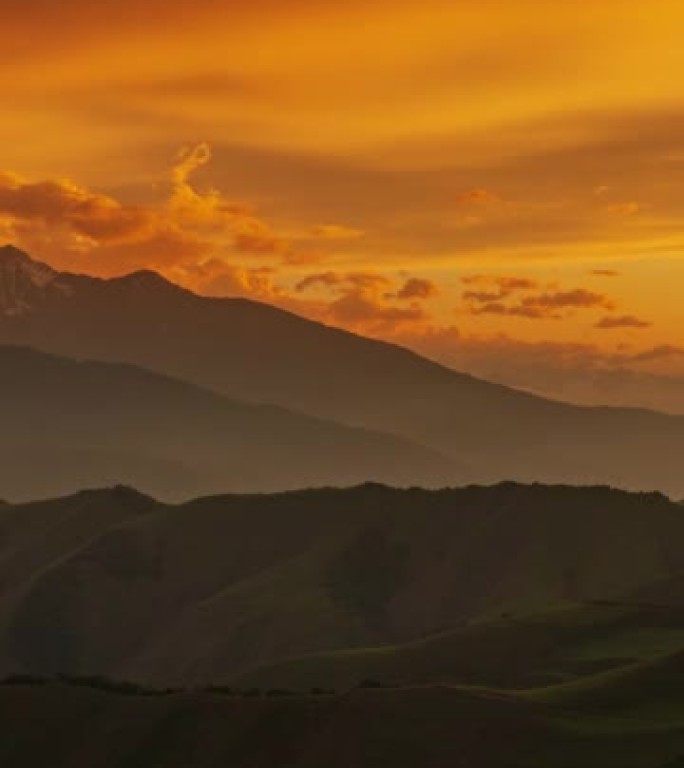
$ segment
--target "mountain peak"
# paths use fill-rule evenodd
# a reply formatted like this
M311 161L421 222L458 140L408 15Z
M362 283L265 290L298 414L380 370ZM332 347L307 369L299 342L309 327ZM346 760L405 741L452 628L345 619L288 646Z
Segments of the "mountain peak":
M172 285L169 281L160 274L152 270L140 270L124 275L116 279L120 282L124 282L130 285L142 287L155 287Z
M0 265L13 264L21 264L34 263L32 259L23 251L8 243L7 245L0 247Z
M44 282L48 277L52 278L56 277L58 273L46 264L33 259L25 252L10 244L0 247L0 272L13 271L21 271L26 273L34 279L39 279Z
M23 315L30 311L35 294L41 292L57 278L60 274L47 265L33 260L24 252L12 245L7 245L0 248L0 313L9 316Z

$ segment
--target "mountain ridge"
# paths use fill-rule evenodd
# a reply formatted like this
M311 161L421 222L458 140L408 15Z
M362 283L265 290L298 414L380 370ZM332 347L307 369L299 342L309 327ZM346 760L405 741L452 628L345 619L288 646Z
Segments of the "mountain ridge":
M275 406L240 403L212 391L128 364L72 360L18 346L0 346L0 418L4 426L0 436L0 485L3 495L17 500L48 496L87 486L106 484L130 484L171 500L224 491L272 491L308 485L348 485L371 479L433 485L457 477L455 465L434 452L394 436L339 425Z
M681 508L659 494L634 494L608 489L507 485L440 490L399 490L372 483L345 490L319 489L274 494L208 497L180 505L163 504L126 489L102 490L56 500L0 507L0 674L98 674L162 685L197 685L227 683L250 669L269 666L288 658L338 650L405 643L501 615L523 616L568 602L629 601L636 591L683 573L684 521ZM665 589L662 605L681 605Z
M505 479L529 482L592 484L606 483L634 490L656 489L684 498L684 478L677 458L684 449L684 418L643 410L572 406L503 387L441 366L401 347L326 326L269 305L238 298L205 298L157 277L126 277L106 280L62 273L52 284L61 286L33 298L32 311L13 316L0 315L0 343L28 346L69 357L131 363L243 401L272 404L334 422L395 435L447 456L465 470L464 482L490 483Z

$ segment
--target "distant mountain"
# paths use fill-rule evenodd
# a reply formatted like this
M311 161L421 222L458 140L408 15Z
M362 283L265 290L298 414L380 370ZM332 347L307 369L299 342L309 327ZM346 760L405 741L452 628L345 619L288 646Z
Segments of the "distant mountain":
M684 494L680 457L684 448L684 418L626 409L572 407L501 387L444 368L406 350L312 322L267 305L240 299L203 298L172 284L150 271L110 280L58 273L11 247L0 250L0 343L22 344L73 357L128 362L192 382L239 399L278 404L327 419L402 436L452 457L473 481L515 480L578 483L608 483L632 489L658 489L681 498Z
M447 643L461 661L435 649L411 657L431 661L430 677L420 677L420 660L411 671L416 682L435 682L441 657L444 679L454 682L475 651L506 656L512 679L534 654L537 673L550 649L563 644L579 649L582 631L588 643L614 638L615 656L628 655L636 642L625 638L649 612L569 615L537 627L517 625L519 618L567 603L629 600L633 592L684 574L684 516L680 507L657 494L632 494L604 489L507 485L439 491L398 490L372 484L346 490L325 489L266 496L232 496L208 498L179 506L167 506L126 488L86 492L58 500L0 508L0 673L97 674L165 685L227 683L258 667L315 653L402 644L445 633L453 633ZM677 634L682 619L675 615L650 621L660 638L644 636L640 642L665 651L684 638ZM468 629L469 622L498 619L511 620L509 635ZM372 674L375 668L358 657L358 670ZM402 650L394 670L407 670ZM488 677L481 682L505 684L505 678ZM673 596L666 590L661 601L670 605Z
M166 377L127 365L73 361L22 348L0 346L0 490L2 497L17 501L73 492L83 487L128 484L169 500L227 491L269 491L319 485L350 485L369 480L398 484L445 484L456 479L455 462L401 438L333 424L276 407L245 404Z

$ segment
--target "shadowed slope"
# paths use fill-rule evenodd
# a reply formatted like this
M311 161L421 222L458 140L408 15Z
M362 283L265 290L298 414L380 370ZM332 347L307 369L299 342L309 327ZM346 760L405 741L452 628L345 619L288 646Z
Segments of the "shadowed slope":
M238 768L432 768L592 768L675 768L684 748L684 707L676 719L657 725L648 721L611 719L488 691L441 687L386 690L359 690L340 696L219 696L200 693L159 696L121 696L80 687L50 685L46 686L0 686L0 760L7 765L65 768L221 768L228 765Z
M372 485L346 490L322 490L266 496L216 496L173 508L135 495L135 517L119 519L117 511L112 523L80 539L82 497L0 510L0 672L96 673L163 684L225 682L247 670L286 658L320 652L408 642L463 626L471 620L542 611L563 601L616 599L683 570L684 518L680 507L657 495L634 495L608 490L508 486L438 491L401 491ZM121 491L102 491L87 498L96 520L120 507ZM465 660L468 638L479 637L475 627L453 637ZM54 503L57 530L73 531L62 544L48 525ZM546 636L522 624L517 638ZM510 648L517 627L511 623Z
M272 687L299 690L314 688L349 689L364 680L374 680L390 686L423 685L449 683L520 689L562 682L616 668L621 669L639 660L652 658L671 650L684 649L684 608L664 608L615 603L564 607L540 614L486 621L403 645L340 651L288 660L248 672L234 682L243 687Z

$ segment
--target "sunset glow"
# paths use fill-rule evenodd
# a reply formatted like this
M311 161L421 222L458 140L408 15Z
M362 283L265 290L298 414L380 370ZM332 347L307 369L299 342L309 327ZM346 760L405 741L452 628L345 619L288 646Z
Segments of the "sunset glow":
M684 197L684 100L682 96L684 6L674 0L601 0L595 3L488 0L406 2L227 0L72 1L28 0L7 3L0 32L5 110L0 130L5 159L0 166L0 241L13 242L54 266L104 277L149 268L205 295L253 297L350 330L396 341L455 367L536 391L592 402L612 399L684 411L684 401L665 394L684 374ZM631 389L600 392L582 384L596 371ZM652 384L640 389L632 371Z

